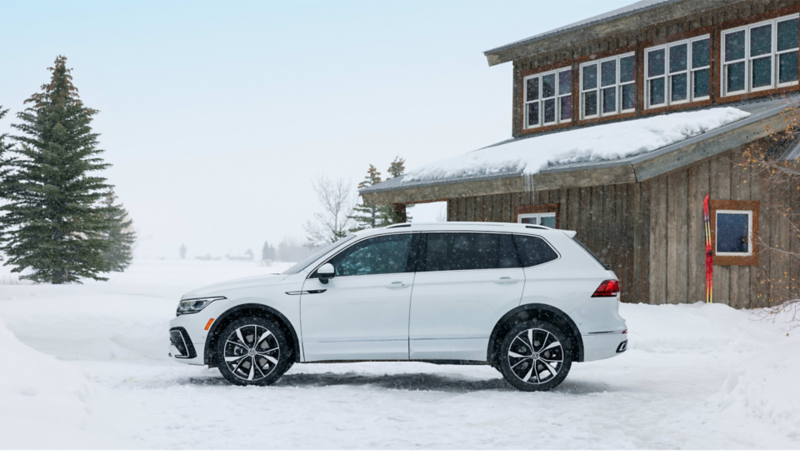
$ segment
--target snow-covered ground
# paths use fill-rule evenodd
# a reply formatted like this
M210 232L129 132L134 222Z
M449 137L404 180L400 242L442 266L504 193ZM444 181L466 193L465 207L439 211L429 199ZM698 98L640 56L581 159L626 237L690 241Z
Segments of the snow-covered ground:
M786 335L786 325L755 321L751 312L734 310L722 305L623 305L621 310L630 327L630 349L625 354L606 361L576 364L566 381L551 393L524 393L511 389L494 369L484 366L440 366L417 363L295 365L276 386L264 388L229 386L215 370L179 365L167 359L167 326L181 294L193 287L226 279L279 271L285 266L260 267L257 263L137 260L127 273L112 276L111 282L69 286L11 284L7 267L0 271L0 340L0 448L582 448L800 448L800 334Z

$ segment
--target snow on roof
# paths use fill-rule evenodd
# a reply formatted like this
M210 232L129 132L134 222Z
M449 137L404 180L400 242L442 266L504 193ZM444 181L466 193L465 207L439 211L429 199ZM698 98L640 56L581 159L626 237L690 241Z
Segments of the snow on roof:
M422 166L407 173L401 183L425 181L435 181L459 178L521 174L531 175L549 167L584 162L609 161L647 153L715 129L747 117L751 113L732 107L722 107L702 110L676 113L601 125L532 137L481 149L459 156Z
M598 15L561 27L527 38L504 45L484 52L484 54L489 54L498 52L519 45L536 41L543 38L586 26L591 24L605 21L644 10L660 6L666 3L673 3L681 0L641 0L629 5Z

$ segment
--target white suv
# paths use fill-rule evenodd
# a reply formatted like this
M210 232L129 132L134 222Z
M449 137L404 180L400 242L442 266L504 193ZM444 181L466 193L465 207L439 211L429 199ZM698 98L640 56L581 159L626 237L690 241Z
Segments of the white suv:
M522 390L549 390L563 382L573 363L609 358L627 350L627 323L618 315L619 298L617 277L575 239L575 232L525 224L448 222L431 224L403 224L358 232L326 247L280 274L238 280L205 287L183 296L170 329L171 340L170 355L181 362L216 367L229 382L240 385L267 385L274 382L296 362L387 361L422 361L453 364L490 364L501 372L508 382Z

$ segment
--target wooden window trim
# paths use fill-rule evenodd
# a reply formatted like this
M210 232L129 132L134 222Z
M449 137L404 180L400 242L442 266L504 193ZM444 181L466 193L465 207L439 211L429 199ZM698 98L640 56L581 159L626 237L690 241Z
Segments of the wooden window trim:
M574 71L572 65L556 67L558 68L527 74L522 77L522 97L521 101L522 109L522 130L527 131L538 130L560 126L567 126L572 125L574 114L570 114L569 119L562 119L560 102L562 97L571 97L573 113L574 111L574 93L573 84ZM549 75L554 75L556 88L553 98L555 102L555 122L545 123L544 118L543 79ZM535 102L539 104L539 120L537 125L528 125L528 104ZM567 71L572 72L570 80L570 90L569 94L559 94L560 84L559 74ZM532 78L538 78L538 99L530 102L527 99L527 90L528 80Z
M555 213L556 229L560 228L560 203L551 203L549 204L528 205L518 206L514 209L514 223L519 223L519 215L533 213Z
M710 101L712 89L712 72L713 48L710 32L702 35L696 36L690 38L671 41L642 49L642 57L645 65L642 72L643 84L643 110L647 111L654 110L662 112L671 107L677 107L686 108L698 103ZM670 73L670 60L669 55L672 48L681 45L687 45L687 66L685 70L679 72L687 76L687 99L680 101L673 101L671 97L671 80L677 73ZM663 49L665 57L665 73L660 76L648 77L649 53ZM693 67L693 43L704 40L709 40L708 65L697 68ZM665 100L663 104L651 105L651 101L648 87L651 80L663 78L665 82ZM709 94L698 98L694 96L694 73L703 70L708 70Z
M759 207L761 202L757 201L715 200L710 200L710 220L712 251L714 256L713 264L716 266L755 266L759 264L758 253ZM716 250L716 214L718 210L729 210L752 211L751 255L745 256L734 256L724 255L718 256Z
M637 50L621 53L607 57L579 63L577 76L578 80L577 99L573 96L573 109L578 105L578 119L583 123L597 119L608 119L627 114L636 114L638 107L637 89L640 84L637 68L639 64ZM602 64L611 61L615 61L616 81L611 85L602 87ZM634 63L634 76L632 81L621 82L621 59L633 57ZM616 110L612 112L603 112L603 91L613 87L615 90ZM596 87L585 90L583 86L584 76L584 68L591 65L596 65ZM596 92L596 114L589 116L584 116L584 93ZM623 93L622 86L632 85L634 92L634 107L630 109L623 109L622 105L623 99Z

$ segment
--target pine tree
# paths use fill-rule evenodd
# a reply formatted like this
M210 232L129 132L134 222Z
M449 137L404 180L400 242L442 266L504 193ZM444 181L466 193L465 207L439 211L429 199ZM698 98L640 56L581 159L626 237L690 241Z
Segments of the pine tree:
M353 214L349 217L354 220L356 224L350 231L353 232L370 228L382 227L382 212L383 206L379 205L365 205L362 198L362 203L353 208ZM369 187L381 182L381 175L374 166L370 164L364 180L358 184L357 189L360 190L364 188Z
M276 261L276 252L275 248L266 241L265 242L262 248L262 260L266 261L267 260L272 261Z
M10 194L11 189L13 182L12 177L12 167L14 159L8 155L8 152L12 150L13 144L7 141L8 135L4 133L5 134L0 134L0 199L7 198ZM0 120L8 113L8 110L3 110L0 105ZM0 221L0 244L3 239L3 223ZM0 257L0 261L2 261L2 257Z
M66 68L66 57L58 56L50 70L52 74L51 81L24 102L28 107L17 115L21 123L11 125L22 134L12 138L19 144L12 150L18 155L12 163L12 187L4 195L7 203L0 208L5 214L0 217L0 228L5 230L0 248L8 257L7 264L13 266L12 272L20 272L28 268L33 272L20 277L38 282L62 283L79 282L81 278L108 280L99 274L112 269L105 257L110 247L108 237L113 223L101 203L111 188L103 177L91 174L109 167L99 156L102 152L97 146L98 134L92 132L90 124L97 111L84 106L72 81L71 70Z
M185 259L187 251L185 244L182 244L179 250L180 257L181 259Z
M130 264L132 260L132 247L136 239L135 231L132 226L133 222L128 216L127 212L121 204L116 204L117 197L112 188L103 201L104 212L110 227L109 231L106 235L106 239L109 243L109 247L104 254L111 271L124 271Z
M389 204L380 206L380 216L382 225L386 226L406 222L411 222L411 216L401 214L395 209L394 205ZM387 171L390 176L386 181L399 177L403 175L405 171L405 159L396 156ZM406 209L412 206L414 205L406 205Z

